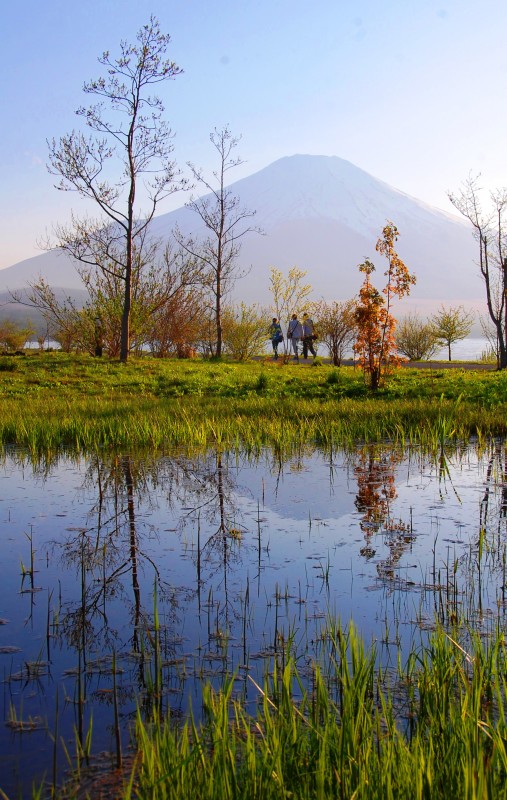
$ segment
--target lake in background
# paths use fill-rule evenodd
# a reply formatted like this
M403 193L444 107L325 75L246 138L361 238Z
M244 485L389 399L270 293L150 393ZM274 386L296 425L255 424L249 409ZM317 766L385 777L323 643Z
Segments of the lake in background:
M452 360L467 360L476 361L480 359L483 353L489 351L490 347L488 341L483 337L472 337L455 343L451 349ZM448 361L448 356L447 347L438 350L432 358L432 360L439 360ZM318 355L325 357L328 355L327 350L324 345L318 343L317 347ZM57 342L51 341L44 346L56 350L60 347ZM30 342L26 344L28 349L38 349L38 344L35 342ZM269 355L272 351L269 343L267 343L265 352ZM352 357L352 353L348 353L348 357Z
M490 346L487 339L483 337L473 337L457 342L451 346L451 354L453 360L471 361L475 361L480 359L482 355L490 350ZM446 347L438 350L432 358L434 360L448 360L448 352Z

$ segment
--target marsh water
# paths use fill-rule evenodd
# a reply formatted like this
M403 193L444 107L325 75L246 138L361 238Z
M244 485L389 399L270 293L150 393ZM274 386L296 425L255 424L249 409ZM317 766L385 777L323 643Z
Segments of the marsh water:
M28 796L33 781L61 782L80 741L85 751L91 740L91 759L114 759L120 743L125 755L137 707L146 711L156 701L164 715L200 717L202 680L220 685L226 675L234 675L235 695L253 709L266 673L279 653L296 652L301 673L317 657L323 631L333 618L353 622L367 644L375 643L378 659L388 666L407 655L437 624L471 626L485 633L505 624L507 519L507 452L504 442L470 443L427 453L380 444L362 446L352 451L320 451L311 447L283 456L270 451L99 455L34 455L14 449L4 451L0 467L0 661L2 681L2 718L0 749L0 787L9 797Z

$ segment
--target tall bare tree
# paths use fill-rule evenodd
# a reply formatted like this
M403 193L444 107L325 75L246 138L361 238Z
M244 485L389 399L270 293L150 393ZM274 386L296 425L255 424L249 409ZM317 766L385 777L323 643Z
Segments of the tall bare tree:
M507 211L507 188L490 193L491 206L489 211L483 212L480 197L480 188L478 184L478 176L474 177L470 176L464 183L457 194L448 193L449 198L454 207L473 225L473 234L479 245L479 267L485 285L488 313L495 328L498 347L500 369L507 369L507 223L505 218Z
M121 282L124 288L121 328L120 360L127 360L130 348L130 321L132 298L132 279L135 259L140 257L141 243L160 201L185 185L170 156L173 150L171 129L163 118L164 106L159 98L151 94L153 85L175 78L182 70L166 56L171 36L161 33L157 19L151 15L150 22L138 31L136 44L121 42L119 56L113 59L107 50L98 60L105 67L104 76L84 84L84 92L99 99L94 105L79 108L76 113L94 133L87 136L75 130L59 139L49 142L49 172L60 179L56 187L65 191L74 191L98 206L99 217L79 219L73 215L70 226L59 226L55 229L56 245L81 262ZM113 177L116 164L120 168L117 176Z
M223 300L233 287L235 280L241 276L237 261L241 247L241 239L249 232L261 233L260 229L250 224L256 212L242 207L240 200L225 183L228 172L243 163L242 160L232 155L239 142L239 137L234 137L227 126L221 130L214 129L210 136L210 140L219 155L219 164L210 179L206 178L202 170L195 167L192 163L187 163L195 183L208 192L204 196L192 199L186 204L200 219L205 228L204 238L197 236L185 236L177 227L173 234L181 247L201 265L201 282L212 299L214 323L216 333L215 356L221 358L223 343L222 316Z

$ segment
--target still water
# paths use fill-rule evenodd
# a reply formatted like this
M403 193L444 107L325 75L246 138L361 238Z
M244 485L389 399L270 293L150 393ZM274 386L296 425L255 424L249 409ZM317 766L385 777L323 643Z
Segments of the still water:
M116 693L125 751L137 706L148 707L155 694L162 697L163 711L175 717L200 712L200 682L203 678L219 685L226 674L235 674L236 693L246 705L254 703L258 694L248 675L261 683L274 655L290 645L299 653L299 669L311 662L318 637L330 616L354 622L367 643L376 642L378 657L387 663L405 655L437 622L469 624L486 632L504 621L506 581L507 453L504 442L493 442L479 448L475 443L431 454L379 445L359 447L355 452L302 450L284 459L267 450L255 455L228 452L180 453L140 457L132 455L80 457L57 456L36 460L17 450L4 451L0 467L0 656L3 720L0 743L0 787L9 797L28 796L32 780L61 780L66 770L65 748L74 755L76 738L84 741L91 728L93 754L115 751L114 697Z

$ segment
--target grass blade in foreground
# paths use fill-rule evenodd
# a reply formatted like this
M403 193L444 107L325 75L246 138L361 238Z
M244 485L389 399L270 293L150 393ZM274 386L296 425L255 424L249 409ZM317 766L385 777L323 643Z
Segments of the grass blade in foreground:
M291 658L284 668L276 664L271 678L260 691L257 712L250 716L233 697L233 680L228 681L221 692L206 691L206 720L200 727L190 721L181 730L156 718L151 726L138 719L139 762L134 789L126 790L126 797L215 800L229 798L379 798L507 798L507 732L504 708L506 696L506 654L503 636L488 645L475 638L470 656L439 630L427 648L409 658L410 670L390 682L374 666L374 651L366 652L351 626L347 632L335 625L331 637L336 659L331 673L326 667L326 680L318 664L313 666L311 688L306 690Z

